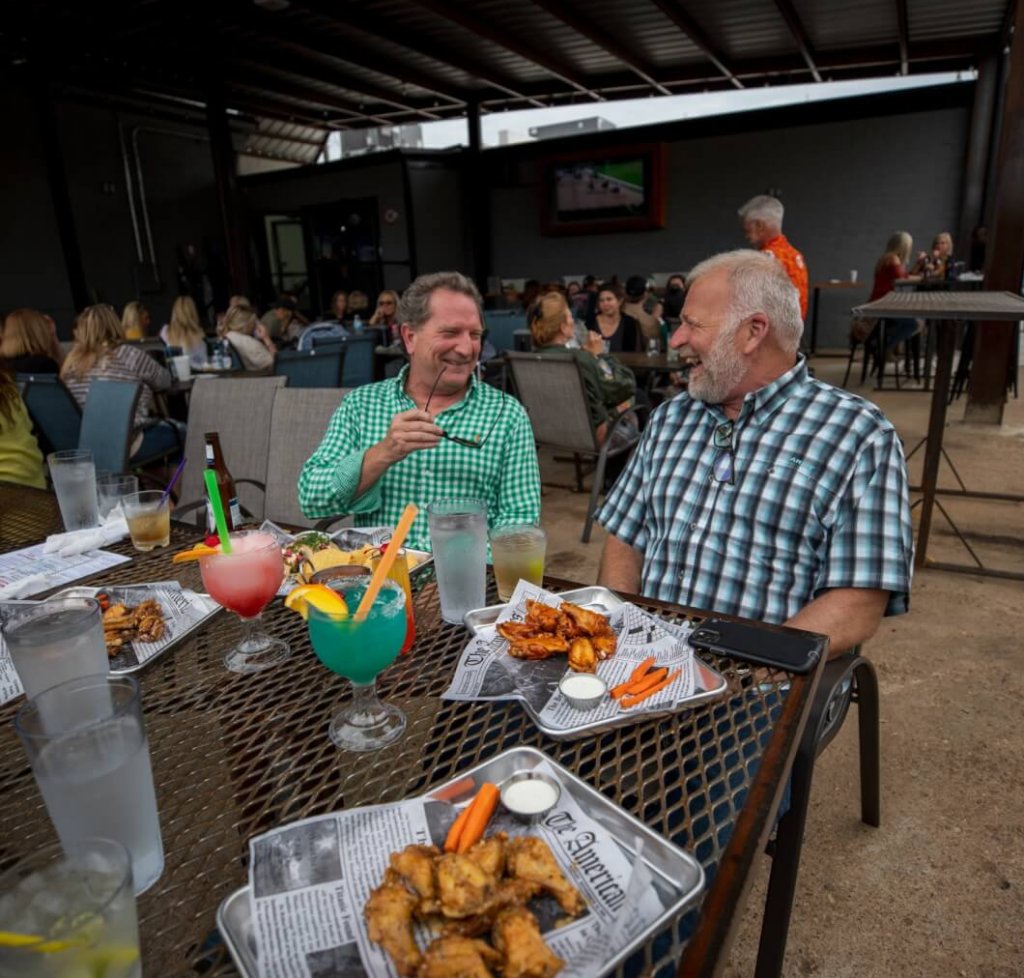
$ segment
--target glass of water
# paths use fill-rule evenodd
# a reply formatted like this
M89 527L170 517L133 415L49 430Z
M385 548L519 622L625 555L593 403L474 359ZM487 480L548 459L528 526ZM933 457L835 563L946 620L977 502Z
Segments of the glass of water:
M122 844L107 838L91 838L64 848L54 844L20 859L0 877L0 929L8 939L0 943L0 978L66 978L70 976L103 976L107 978L141 978L141 968L136 906L132 883L131 858Z
M77 449L51 453L47 458L50 474L66 531L95 527L99 522L94 460L91 451Z
M97 476L96 483L99 515L101 519L106 520L114 509L126 497L139 491L139 485L138 478L133 475L115 474L105 473Z
M486 560L487 538L486 504L480 499L443 499L428 504L428 522L441 606L441 616L445 622L462 624L466 612L484 606L486 590Z

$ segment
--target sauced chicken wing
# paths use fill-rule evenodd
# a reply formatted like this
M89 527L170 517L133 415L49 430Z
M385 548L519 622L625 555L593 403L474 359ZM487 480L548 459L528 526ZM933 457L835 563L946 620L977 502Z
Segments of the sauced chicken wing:
M569 666L578 672L595 672L597 662L614 655L617 639L607 617L566 601L558 609L528 599L526 619L522 622L509 621L497 625L497 632L509 642L508 654L516 658L530 660L546 659L555 655L569 653Z
M527 613L525 621L540 631L553 632L557 630L559 622L559 609L528 599L526 603Z
M577 672L595 673L597 668L598 656L594 646L589 638L582 637L573 639L568 656L568 664L571 669Z
M496 624L496 629L501 636L512 642L534 637L542 631L535 626L527 622L511 621L501 622Z
M545 891L555 898L564 911L573 916L578 916L587 907L581 894L564 876L548 845L541 839L534 837L518 837L511 840L506 851L508 872L513 877L537 883Z
M527 659L546 659L558 654L565 654L569 649L569 644L564 638L551 634L540 634L534 637L517 639L509 645L509 654L516 658Z
M560 607L560 612L572 622L573 634L591 636L610 630L607 617L566 601Z
M599 659L604 660L614 655L617 645L617 637L610 628L607 632L592 636L590 640Z
M483 941L457 935L449 935L437 938L427 948L418 972L418 978L492 978L491 968L499 964L502 956Z
M524 907L517 907L504 910L497 916L492 932L492 940L503 958L502 968L505 978L553 978L561 969L564 963L545 943L539 929L536 916Z
M412 844L399 852L392 853L390 857L390 866L401 878L408 888L421 898L417 910L420 916L437 911L437 886L435 862L440 853L436 846Z
M441 913L447 918L463 918L485 911L497 885L495 877L480 867L476 862L464 855L449 853L440 857L437 862L437 877Z
M474 862L482 869L496 879L500 879L504 872L505 862L505 847L508 840L507 834L503 832L498 832L488 838L482 839L471 847L465 854L467 858ZM436 851L434 847L428 847Z
M413 936L412 917L418 902L417 898L405 888L397 874L388 869L381 885L372 891L364 909L364 913L370 939L381 945L392 961L398 974L406 978L415 975L422 958Z

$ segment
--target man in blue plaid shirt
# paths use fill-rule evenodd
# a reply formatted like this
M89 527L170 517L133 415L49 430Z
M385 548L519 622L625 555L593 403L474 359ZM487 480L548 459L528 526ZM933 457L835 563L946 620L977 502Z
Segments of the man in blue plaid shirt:
M395 378L357 388L341 401L317 450L304 465L298 484L300 507L309 518L354 513L357 526L394 526L409 501L422 507L407 538L408 547L431 550L425 504L443 498L480 498L486 503L488 527L540 521L539 471L532 426L520 402L475 377L483 333L480 295L472 281L455 271L419 276L401 298L401 331L410 361Z
M833 657L873 636L883 615L906 612L912 569L912 533L905 462L896 430L875 406L852 394L811 378L798 348L803 329L797 294L781 265L769 254L742 250L711 257L693 270L680 325L669 344L699 358L689 376L688 391L658 407L629 463L596 517L609 532L599 576L600 583L619 591L636 592L703 610L789 625L828 635Z

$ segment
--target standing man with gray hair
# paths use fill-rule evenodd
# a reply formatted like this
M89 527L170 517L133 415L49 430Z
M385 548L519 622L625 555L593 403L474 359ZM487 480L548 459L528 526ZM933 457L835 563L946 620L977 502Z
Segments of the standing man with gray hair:
M706 610L801 628L829 635L833 657L866 640L876 631L882 615L906 612L911 580L912 540L906 469L898 434L877 407L852 394L811 378L798 348L803 328L795 293L781 265L767 254L744 250L715 255L692 270L681 322L669 344L699 358L690 375L688 391L661 405L653 414L628 465L596 516L609 532L598 581L606 586Z
M358 526L394 526L408 502L422 507L406 541L412 549L431 549L425 507L432 500L447 498L479 498L487 504L488 527L540 521L540 479L532 426L519 401L478 380L475 374L483 335L481 297L473 282L457 271L421 275L403 293L399 312L400 330L410 361L395 378L357 388L345 397L333 416L319 448L304 465L298 484L299 503L306 516L317 518L353 513Z
M790 243L782 232L784 209L782 202L770 195L758 195L747 201L739 210L744 235L752 247L771 253L781 263L799 295L801 320L806 318L808 303L808 271L803 255Z

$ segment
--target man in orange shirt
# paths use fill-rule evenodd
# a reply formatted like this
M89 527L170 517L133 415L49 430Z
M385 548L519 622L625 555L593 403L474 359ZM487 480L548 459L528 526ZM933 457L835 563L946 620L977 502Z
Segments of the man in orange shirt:
M777 198L767 195L758 195L747 201L738 211L742 224L744 235L753 248L770 252L782 265L799 294L801 317L806 318L808 303L808 271L803 255L791 245L782 232L784 206Z

